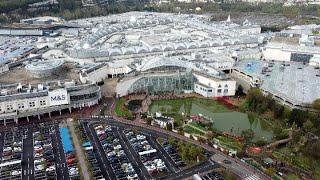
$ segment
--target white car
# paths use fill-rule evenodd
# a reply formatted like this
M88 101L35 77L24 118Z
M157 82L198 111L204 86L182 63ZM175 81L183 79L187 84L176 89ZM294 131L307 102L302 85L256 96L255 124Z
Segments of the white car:
M22 148L20 147L14 147L14 150L12 151L17 152L22 152Z
M44 144L43 147L46 148L52 147L52 144L48 143L49 144Z
M100 125L94 128L96 130L100 130L104 128L102 127L104 126Z
M73 176L79 174L78 169L79 168L70 168L69 171L70 176Z
M44 158L41 158L36 160L33 162L37 165L38 164L41 164L44 160L45 162Z
M137 179L138 178L137 174L129 174L127 177L127 179Z
M13 149L11 147L7 147L2 150L4 151L11 151Z
M35 171L39 171L44 170L44 165L39 165L35 166Z
M101 135L105 134L105 132L101 130L98 130L96 131L97 135Z
M11 172L12 177L13 176L16 176L21 174L21 171L15 170Z
M55 170L55 166L51 166L47 168L46 171L46 172L50 172Z
M21 146L22 144L22 142L20 141L16 142L14 142L13 145L16 146Z
M34 145L34 150L39 150L43 149L43 147L39 145L35 146Z
M41 153L35 153L34 157L37 158L42 157L44 155Z
M143 140L146 139L146 136L142 135L138 135L135 137L139 140Z

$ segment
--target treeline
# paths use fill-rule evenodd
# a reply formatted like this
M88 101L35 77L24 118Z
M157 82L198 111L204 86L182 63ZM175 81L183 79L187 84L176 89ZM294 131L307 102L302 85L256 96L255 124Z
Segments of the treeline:
M167 12L175 12L179 11L182 13L194 12L196 7L201 7L201 12L206 13L218 13L222 12L226 13L250 13L254 12L257 13L276 14L283 15L289 18L295 18L301 15L320 16L320 5L307 5L285 6L281 3L264 3L254 4L245 2L229 3L214 3L210 2L206 3L188 3L172 2L168 4L163 4L159 6L152 6L154 11Z
M205 160L206 158L204 155L204 149L203 149L188 142L178 141L171 137L169 137L168 141L173 147L177 148L178 153L181 157L184 162L189 165L192 165L197 163L197 161L201 162Z
M211 2L205 3L182 3L173 1L159 5L152 3L148 0L143 1L139 0L127 1L121 1L109 0L107 5L99 5L91 7L82 7L82 3L81 0L58 0L59 4L55 6L49 7L49 9L45 11L41 10L29 12L27 9L28 4L39 2L42 0L0 0L0 13L5 13L0 15L0 22L8 22L17 21L21 18L26 18L36 16L48 15L57 16L61 16L68 19L86 18L96 16L100 16L117 13L121 13L131 11L144 11L167 12L193 13L196 7L201 7L201 13L240 13L253 12L271 14L282 14L289 18L294 18L303 15L320 16L320 6L313 5L303 6L293 6L287 7L280 3L263 3L255 4L243 2L231 3L215 3Z
M8 23L17 22L21 19L39 16L57 16L65 18L66 20L82 18L86 18L111 14L121 13L131 11L145 11L150 8L144 6L146 2L137 0L131 1L125 1L118 2L111 0L108 3L111 5L102 5L86 7L82 7L82 3L81 0L58 0L59 4L57 5L48 6L46 9L42 8L39 8L36 10L29 11L28 4L29 4L41 1L42 0L14 0L2 1L0 0L0 17L0 23Z
M43 0L0 0L0 13L7 13L13 10L15 10L21 8L25 9L28 5L29 4L40 2Z
M302 152L309 157L320 161L320 140L316 138L308 138L308 141L303 140L303 146L301 146L301 140L309 137L320 136L320 100L316 100L313 104L313 108L319 112L302 110L298 109L290 109L280 104L271 98L271 95L265 96L256 88L252 88L248 92L244 106L248 111L259 114L259 116L264 116L265 114L272 113L274 119L270 122L278 124L273 127L275 139L278 140L286 138L288 135L288 131L284 129L291 127L297 127L295 131L294 130L293 140L291 143L292 147L301 147L300 152Z
M61 12L60 11L60 16L67 20L73 19L86 18L98 16L104 16L110 14L115 14L127 12L132 11L141 11L145 10L141 4L130 5L126 3L122 2L120 2L113 6L95 6L82 8L78 8L71 10L68 9Z
M270 112L272 113L274 119L278 119L284 121L290 125L295 125L305 131L314 133L320 136L320 113L311 111L296 109L290 109L279 103L274 100L271 95L264 96L262 92L257 88L251 88L248 92L246 99L245 108L250 111L260 114L264 114ZM320 100L316 100L312 106L316 108L319 107ZM315 109L318 110L320 109Z

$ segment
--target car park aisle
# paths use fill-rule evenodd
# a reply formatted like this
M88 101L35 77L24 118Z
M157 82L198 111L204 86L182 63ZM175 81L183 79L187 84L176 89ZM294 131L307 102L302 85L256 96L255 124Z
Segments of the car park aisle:
M143 172L141 172L145 179L152 179L151 175L149 174L144 165L140 159L136 151L134 150L129 141L123 132L123 131L120 132L121 140L122 138L127 145L128 149L133 156L135 162L137 162L142 171Z
M113 173L110 165L106 157L103 149L101 145L98 141L98 139L96 135L89 125L87 124L85 124L85 130L87 133L88 137L91 141L94 149L94 152L98 162L99 162L104 178L107 179L113 180L117 178L115 176Z
M0 132L0 159L2 159L2 156L4 144L4 138L5 132Z
M32 128L28 128L30 129L25 129L26 135L24 139L23 139L22 164L22 179L25 180L33 180L34 178L34 166L33 147L33 135Z
M138 175L139 179L144 180L142 179L147 179L148 173L144 166L140 164L139 163L140 160L139 159L135 153L134 151L133 154L130 150L130 145L129 145L124 142L125 140L124 134L121 133L119 129L120 128L113 128L113 130L115 133L118 138L119 136L121 146L125 149L124 150L133 166L136 171Z

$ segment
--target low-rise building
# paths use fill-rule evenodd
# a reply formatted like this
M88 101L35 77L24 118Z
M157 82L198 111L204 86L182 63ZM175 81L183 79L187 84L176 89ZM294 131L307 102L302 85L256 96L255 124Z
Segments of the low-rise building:
M40 83L36 88L30 85L24 86L20 84L15 88L7 89L2 89L0 97L0 124L6 125L8 121L18 123L19 119L26 117L28 121L30 116L37 116L40 120L40 115L47 114L51 117L51 112L60 112L61 115L61 110L67 109L71 112L72 108L77 108L88 107L92 106L96 104L100 101L101 97L100 87L95 84L84 84L78 85L73 82L68 82L62 83L58 82L56 85L52 83L44 85Z
M210 75L198 72L194 72L193 74L197 80L197 81L194 86L194 92L195 92L205 97L214 97L229 96L233 96L235 95L236 87L236 81L228 78L219 79L219 78L211 76Z
M157 124L158 125L162 128L167 128L169 124L170 125L173 127L174 119L170 117L163 116L161 113L157 112L156 112L154 117L153 118L153 124Z

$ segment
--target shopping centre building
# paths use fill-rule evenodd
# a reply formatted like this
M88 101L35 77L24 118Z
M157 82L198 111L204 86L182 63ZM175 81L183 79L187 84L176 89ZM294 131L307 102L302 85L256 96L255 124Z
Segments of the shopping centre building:
M50 82L52 83L40 84L36 86L28 85L23 85L19 84L16 86L6 87L2 87L1 91L0 102L0 124L5 125L9 123L18 123L21 118L27 118L28 122L30 118L35 116L39 119L44 115L51 117L51 113L58 112L61 116L61 111L66 110L70 112L75 108L79 108L88 107L92 106L96 104L100 101L101 97L100 87L95 84L75 84L75 82Z

